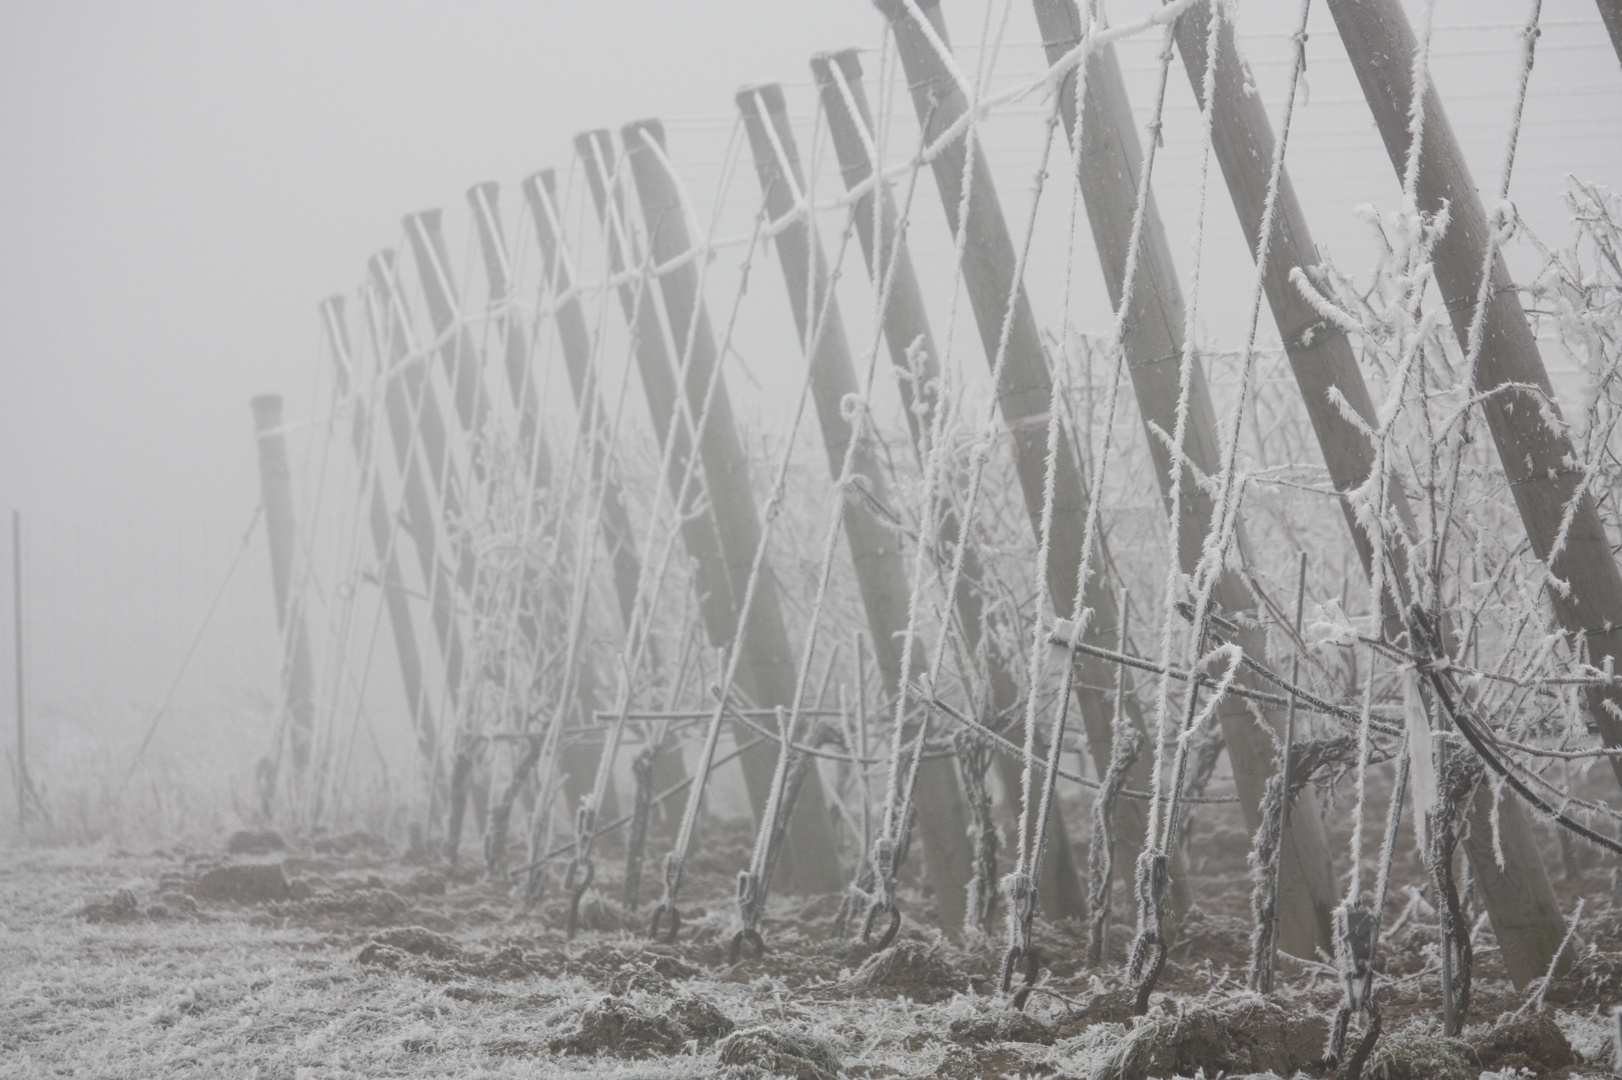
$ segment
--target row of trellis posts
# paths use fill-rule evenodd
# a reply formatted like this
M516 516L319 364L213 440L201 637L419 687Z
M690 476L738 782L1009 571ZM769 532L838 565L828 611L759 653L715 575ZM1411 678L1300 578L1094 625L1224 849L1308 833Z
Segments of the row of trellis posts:
M739 892L744 944L759 944L755 927L768 887L827 893L845 889L822 789L794 749L797 720L814 712L761 537L780 507L757 505L721 368L722 350L705 304L703 247L664 154L662 125L646 120L623 128L621 156L604 130L579 136L576 145L607 240L609 274L624 312L707 642L729 658L658 909L673 933L682 864L723 717L750 720L762 738L737 727L743 774L762 837ZM341 397L355 399L352 451L367 476L361 509L419 747L426 761L450 753L448 849L454 859L476 743L469 723L490 680L463 613L482 604L480 554L452 527L491 468L517 468L530 487L548 484L553 465L531 374L528 328L512 304L513 274L493 183L469 192L518 429L512 462L471 454L491 415L475 344L463 322L437 211L405 222L435 342L417 349L392 251L368 265L367 321L386 375L377 401L362 400L341 297L321 306ZM1111 300L1119 345L1174 527L1178 571L1204 583L1195 632L1227 634L1246 658L1215 705L1248 828L1258 830L1288 712L1248 580L1202 561L1211 534L1240 530L1229 503L1195 478L1224 476L1223 435L1197 356L1188 370L1188 313L1153 196L1138 197L1148 170L1110 37L1070 0L1034 0L1070 156ZM779 256L866 619L865 634L886 693L899 700L884 820L859 872L869 926L897 923L893 885L915 823L945 929L974 925L995 903L985 853L970 843L985 801L916 721L949 710L932 695L939 668L915 636L915 596L873 447L850 404L865 394L814 230L781 89L768 84L737 95L766 207L759 227ZM933 0L878 0L906 75L1013 451L1022 496L1045 558L1046 617L1085 612L1079 639L1055 638L1074 660L1074 698L1104 790L1158 791L1145 718L1120 685L1125 608L1107 575L1089 571L1096 529L1076 447L1050 410L1053 376L1023 284L1023 254L1005 219L974 127L976 91L955 63ZM1422 213L1452 215L1433 252L1435 274L1462 347L1478 357L1474 380L1533 551L1569 589L1551 593L1559 624L1606 671L1622 649L1622 579L1565 433L1536 408L1513 407L1550 381L1494 237L1499 226L1477 193L1433 86L1414 108L1416 39L1398 0L1326 0L1392 161ZM1402 547L1358 517L1349 496L1376 476L1375 405L1346 332L1306 299L1293 278L1310 269L1316 250L1269 118L1222 12L1181 0L1160 13L1210 127L1210 140L1364 570L1383 583L1383 636L1423 652ZM817 56L811 65L918 456L927 473L939 428L936 348L891 186L874 159L875 132L855 51ZM1063 819L1025 768L1063 745L1062 723L1023 751L990 753L1008 793L1022 792L1027 823L1010 888L1010 964L1028 958L1034 901L1054 919L1108 906L1110 866L1130 888L1146 850L1152 920L1173 919L1190 904L1188 876L1156 838L1155 812L1142 800L1109 801L1113 843L1095 843L1091 902ZM588 433L592 523L609 558L629 672L648 668L655 548L639 538L608 454L613 435L549 171L523 183L581 429ZM578 824L565 884L578 896L589 878L628 693L598 747L567 739L564 723L590 721L599 688L566 628L565 698L576 706L524 725L488 826L492 866L504 870L507 822L521 784L560 776ZM1521 803L1480 790L1469 806L1465 852L1513 981L1522 986L1551 969L1567 932ZM318 693L295 577L293 502L277 398L254 401L278 611L285 634L286 752L294 774L309 770ZM1347 930L1319 804L1308 786L1292 802L1279 850L1276 949L1302 958L1345 949ZM989 659L979 714L1004 717L1021 708L1023 678L980 641L984 620L976 549L944 500L933 528L963 649ZM550 633L540 617L580 619L580 587L566 578L544 583L501 624L534 651ZM416 558L449 704L430 694L402 560ZM1622 689L1600 678L1585 686L1589 712L1608 747L1622 747ZM648 792L684 782L677 754L638 757L636 827L645 832ZM591 535L552 520L551 546L585 575ZM1405 493L1384 484L1393 520L1412 537L1415 526ZM423 360L437 351L453 392L445 409ZM983 729L964 727L959 754L987 753ZM631 187L641 203L642 225L632 225L621 192ZM1180 465L1156 430L1181 433ZM1600 1L1621 56L1615 3ZM531 879L550 843L537 827ZM1411 156L1412 117L1422 117L1423 146Z

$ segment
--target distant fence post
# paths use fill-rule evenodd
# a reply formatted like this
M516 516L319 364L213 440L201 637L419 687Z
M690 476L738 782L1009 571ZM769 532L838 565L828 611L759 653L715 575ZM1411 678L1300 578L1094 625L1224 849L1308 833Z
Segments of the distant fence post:
M296 531L290 471L282 425L282 397L268 393L252 399L263 504L268 535L278 623L284 642L282 678L286 712L289 720L288 737L295 773L302 777L308 766L314 727L314 685L313 666L302 598L292 595Z
M437 732L432 705L424 692L420 654L409 596L400 570L393 518L384 491L382 466L377 454L373 417L362 399L354 400L355 417L351 433L352 447L363 486L369 488L368 523L376 558L381 592L395 644L406 698L420 753L426 761L433 762ZM335 295L322 302L320 309L335 367L339 398L349 398L355 384L353 355L344 312L344 297Z
M20 831L26 827L26 802L30 783L27 770L26 743L26 709L24 659L24 624L22 608L21 535L20 510L14 509L12 515L13 561L13 581L16 711L16 741L17 747L16 774L18 821Z

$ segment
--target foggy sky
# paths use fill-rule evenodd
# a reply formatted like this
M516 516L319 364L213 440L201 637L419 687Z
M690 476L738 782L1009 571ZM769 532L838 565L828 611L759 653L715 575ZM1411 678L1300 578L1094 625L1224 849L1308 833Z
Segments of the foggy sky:
M62 580L42 590L53 603L79 602L142 650L122 662L144 671L137 715L167 681L258 498L248 399L261 391L283 392L290 423L319 418L328 393L315 306L326 295L353 289L373 251L399 242L402 214L444 206L450 243L459 252L467 231L463 192L479 180L501 180L512 229L517 181L542 166L568 167L574 133L654 114L672 120L672 157L705 206L740 84L788 82L792 115L809 128L808 56L820 50L881 44L883 21L867 0L662 0L478 2L85 3L0 0L0 511L17 505L37 525L36 558ZM1513 197L1534 227L1561 243L1560 178L1568 171L1612 185L1622 182L1622 75L1591 0L1550 0ZM1392 207L1397 186L1321 3L1289 165L1319 241L1360 272L1372 247L1351 209L1359 201ZM1523 0L1439 0L1436 79L1480 183L1493 184L1499 165ZM1177 259L1187 259L1196 150L1189 88L1174 70L1165 150L1154 185ZM986 125L1009 222L1023 223L1040 122L1034 100ZM165 605L143 622L105 581L102 598L74 598L76 580L129 527L129 565L162 564ZM1271 113L1277 115L1294 1L1250 0L1240 6L1241 39ZM1210 199L1206 305L1223 338L1250 266L1224 193ZM264 554L256 549L227 611L252 632L258 681L275 678L274 631ZM921 195L913 239L927 278L950 252L932 189ZM1003 73L1028 77L1041 63L1028 4L1015 0ZM1140 117L1148 101L1153 39L1119 46ZM977 38L985 5L945 0L945 13L961 52ZM1101 326L1096 262L1088 251L1079 258L1084 325ZM732 210L747 217L760 195L747 166L734 183ZM1032 279L1039 318L1051 318L1054 290L1046 265ZM80 557L62 539L70 522L95 522ZM1109 9L1122 22L1158 5L1117 0ZM762 306L783 304L774 279L757 288Z

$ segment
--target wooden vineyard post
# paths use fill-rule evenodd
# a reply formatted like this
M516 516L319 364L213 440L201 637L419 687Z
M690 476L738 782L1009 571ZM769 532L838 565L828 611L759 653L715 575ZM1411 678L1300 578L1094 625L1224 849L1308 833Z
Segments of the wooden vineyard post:
M454 546L440 540L461 517L460 477L452 468L444 420L426 358L414 355L409 315L395 275L394 251L386 249L370 259L367 290L369 322L376 355L391 374L384 381L385 411L402 482L403 527L413 538L423 579L427 583L430 612L443 663L447 704L452 715L460 711L465 653L456 597L473 592L474 562L468 544L455 544L456 570L454 577L438 553ZM472 751L458 738L449 749L454 754L449 786L449 807L445 852L453 866L458 863ZM439 499L437 506L423 477L425 461Z
M1620 62L1622 60L1622 0L1596 0L1604 24Z
M697 601L707 640L715 648L724 648L736 637L736 606L715 520L704 495L702 474L695 470L683 499L683 486L694 451L689 420L678 404L679 393L650 278L634 282L625 276L628 265L641 263L629 232L618 193L610 189L615 154L610 133L603 129L577 135L575 143L607 241L609 272L621 278L616 292L632 335L633 353L654 429L661 448L671 442L666 480L673 500L681 500L675 509L685 549L691 562ZM544 204L531 202L537 231L556 232L557 215L552 186L543 173L541 185L526 184L526 194L547 199ZM747 777L770 769L769 754L764 747L741 763ZM568 288L567 278L554 279L559 294ZM560 257L564 251L561 235L555 237ZM665 820L674 830L677 815L673 813ZM675 762L677 754L661 755L661 760ZM541 237L544 258L548 237Z
M368 489L368 524L379 569L380 587L392 634L418 748L425 761L432 762L435 753L436 729L432 705L424 692L420 654L413 617L396 550L394 521L384 491L382 466L377 457L371 415L364 400L355 397L351 443L364 488ZM338 398L350 399L355 383L354 360L344 313L344 297L335 295L322 302L320 309L334 363Z
M589 329L578 296L572 293L572 277L562 254L549 173L529 177L522 185L543 254L542 271L550 294L563 298L553 313L582 430L590 448L591 471L594 482L603 485L600 531L612 564L615 592L626 631L630 633L642 569L618 477L612 470L607 442L610 432L600 397ZM490 210L480 212L480 236L492 274L492 294L496 293L496 267L502 267L501 297L505 298L508 290L505 280L506 253L499 241L499 224L483 225L486 212L494 219L494 198L487 198ZM470 191L470 200L482 189L495 187L492 183ZM523 335L521 327L514 327L515 336ZM486 232L494 234L494 239L485 241Z
M551 470L546 441L541 428L539 399L531 355L532 343L520 312L512 306L512 270L498 203L499 186L493 181L476 185L467 192L486 273L489 304L498 311L506 382L519 418L519 446L527 486L532 493L539 482L549 482ZM582 374L580 361L565 334L565 360L589 450L591 489L587 499L596 499L600 485L602 502L598 522L627 631L630 627L629 607L634 604L641 571L618 478L609 471L606 419L597 396L595 380ZM594 778L601 753L581 747L565 747L561 758L570 803L578 803L588 777ZM593 722L591 689L595 684L588 660L581 658L576 687L580 724L589 726ZM567 612L571 601L561 575L552 578L546 599L554 612ZM546 533L557 538L561 552L567 552L569 532L552 519L547 522ZM617 805L612 784L603 794L601 812L613 816ZM528 779L523 773L513 776L511 793L503 798L509 811L518 786ZM541 628L532 624L524 629L531 644L539 638ZM585 327L576 302L573 316ZM565 316L555 313L560 330Z
M656 436L661 446L673 441L667 482L673 497L680 498L682 482L694 451L689 419L678 405L679 392L650 278L634 283L623 278L629 266L641 263L641 256L634 248L618 193L610 190L615 157L611 135L604 129L578 135L575 143L607 239L609 272L623 279L616 290L633 339L633 351ZM712 647L723 648L733 639L736 629L735 604L713 512L705 504L702 473L695 473L685 501L676 507L685 547L693 565L707 637Z
M431 322L442 343L438 350L452 386L457 415L468 441L476 476L483 474L477 443L488 419L489 403L483 380L483 358L466 327L457 320L457 296L441 226L441 211L434 209L409 215L402 221L411 244Z
M601 528L603 541L612 562L616 595L626 633L639 632L633 623L642 569L634 534L617 473L612 465L609 422L601 400L593 344L579 296L573 292L574 281L558 210L553 172L548 169L527 178L522 185L542 256L542 273L550 295L558 299L553 314L582 428L590 433L593 478L603 485ZM659 753L653 777L656 786L665 790L685 780L685 770L679 753ZM648 640L647 666L656 670L660 664L657 640ZM673 813L665 817L665 825L674 827Z
M1571 588L1551 591L1552 605L1563 629L1585 641L1591 662L1598 666L1622 656L1622 581L1591 494L1578 491L1581 480L1571 442L1543 410L1558 411L1546 369L1501 253L1494 257L1474 387L1510 481L1510 488L1535 554L1547 562L1568 506L1576 499L1565 545L1548 569ZM1416 192L1420 211L1435 214L1447 203L1451 222L1433 249L1434 271L1461 344L1467 344L1482 279L1483 262L1493 229L1433 84L1424 101L1424 132ZM1408 150L1408 118L1412 89L1409 59L1417 50L1412 30L1400 5L1390 0L1331 1L1329 6L1395 168L1402 173ZM1593 687L1586 692L1590 711L1608 747L1622 746L1622 689ZM1622 759L1612 757L1612 767L1622 781Z
M1279 177L1264 291L1335 489L1342 494L1341 508L1365 571L1369 573L1375 543L1358 523L1347 494L1363 485L1377 465L1372 440L1334 402L1340 396L1366 425L1377 423L1373 400L1345 331L1323 319L1289 280L1293 271L1315 263L1317 249L1285 165ZM1263 101L1245 88L1255 84L1237 47L1231 21L1220 22L1214 85L1212 144L1252 256L1257 251L1275 141ZM1547 875L1534 848L1518 849L1529 830L1520 803L1508 798L1499 804L1499 841L1517 868L1515 875L1478 868L1476 881L1506 955L1527 956L1517 969L1543 974L1562 935L1559 907L1524 900L1546 893ZM1197 4L1176 23L1177 47L1196 97L1202 105L1209 19L1205 4ZM1398 573L1387 575L1385 622L1389 639L1397 640L1403 631L1405 553L1400 544L1388 550ZM1417 531L1408 498L1393 481L1390 501L1402 528L1412 537ZM1476 801L1470 809L1472 836L1494 836L1493 823ZM1477 852L1468 842L1464 848L1473 865Z
M696 264L688 260L662 273L658 279L677 356L686 357L683 388L690 416L709 418L694 434L732 589L740 604L763 533L742 444L733 416ZM796 663L783 619L775 575L763 564L751 611L738 611L737 623L745 629L731 645L743 651L742 681L746 692L761 708L792 705ZM649 236L649 256L660 265L690 254L692 243L676 182L663 163L663 127L657 120L629 123L621 132ZM827 893L843 888L844 882L819 779L814 774L800 793L788 826L788 845L779 864L784 887L808 893ZM772 770L769 751L744 756L746 781L758 813L765 807Z
M282 686L288 723L288 738L295 775L302 779L308 767L315 722L314 672L302 598L294 595L294 571L296 532L290 470L282 424L282 398L268 394L255 397L251 403L255 424L262 501L269 545L278 626L283 636Z
M476 478L484 478L486 464L481 444L490 408L483 381L484 356L459 318L459 293L451 270L438 210L427 210L404 218L434 332L441 339L440 356L454 388L457 410ZM524 375L528 357L527 343L514 354L512 332L522 333L521 325L513 320L508 326L506 369L520 415L521 446L527 453L525 472L530 493L551 485L551 469L545 436L538 426L538 412L532 400L526 402L523 388L533 381ZM553 586L542 598L532 582L521 582L520 627L536 652L545 623L542 609L567 610L567 590L560 586L561 576L553 575ZM598 746L590 742L565 747L560 758L566 795L572 808L590 790L599 755ZM589 724L595 712L596 676L589 659L580 656L574 682L574 704L580 724ZM575 564L568 528L557 532L559 560L565 565ZM522 441L525 413L532 423L527 446ZM474 605L487 604L490 598L473 590Z
M432 624L443 662L443 675L453 709L460 696L464 651L456 606L457 582L440 556L441 513L424 478L424 462L442 462L446 451L444 424L431 378L421 358L414 358L409 323L394 275L394 252L386 251L374 255L369 264L369 321L376 355L391 373L384 380L384 408L401 484L402 527L413 542L423 580L427 585ZM426 470L434 479L434 487L444 492L445 517L452 517L460 505L454 480L440 466L432 465ZM471 560L461 559L458 564L467 567L467 587L471 586Z
M1290 281L1292 271L1315 264L1317 250L1285 164L1279 177L1264 292L1279 332L1354 543L1367 571L1375 545L1358 521L1348 495L1367 481L1375 466L1375 448L1367 435L1334 404L1336 394L1343 398L1363 425L1377 423L1374 403L1345 330L1323 319ZM1231 21L1220 23L1212 114L1212 144L1253 260L1258 246L1276 139L1261 97L1245 88L1254 86L1248 66L1238 52ZM1177 46L1197 101L1202 105L1209 17L1205 4L1197 3L1175 23ZM1413 513L1404 495L1394 485L1390 501L1406 529L1414 531ZM1385 612L1388 627L1401 631L1401 596Z
M1537 344L1501 253L1493 252L1474 385L1533 551L1568 588L1548 590L1559 625L1585 647L1594 666L1608 666L1622 654L1622 581L1592 495L1583 489L1574 447L1557 423L1558 407ZM1415 191L1419 211L1435 215L1446 203L1451 221L1432 250L1433 271L1462 347L1468 351L1493 225L1476 189L1434 83L1423 100L1423 136ZM1404 174L1409 149L1414 33L1400 4L1393 0L1329 1L1330 10L1398 176ZM1494 929L1501 937L1506 967L1518 987L1544 974L1564 936L1564 921L1546 874L1529 874L1531 865L1543 870L1529 829L1519 837L1518 881L1504 881L1501 895L1512 910L1493 913ZM1593 685L1585 690L1589 709L1607 747L1622 746L1621 690ZM1555 556L1554 544L1570 511L1563 549ZM1613 770L1622 782L1622 760L1611 758Z
M1013 441L1019 478L1033 529L1039 530L1045 496L1046 434L1053 379L1023 282L1015 280L1016 254L985 155L976 144L972 158L962 138L941 149L931 162L952 234L966 231L962 272L988 361L999 353L1006 332L1006 356L998 390L999 405ZM890 20L925 139L932 142L967 113L967 100L933 46L902 0L876 0ZM1062 430L1056 460L1047 581L1056 612L1067 617L1076 601L1088 495L1068 433ZM1106 687L1113 685L1112 665L1090 657L1079 658L1082 716L1095 746L1104 747L1113 710ZM1115 594L1101 570L1086 580L1084 601L1094 614L1088 623L1087 644L1111 649L1118 616ZM948 41L937 3L925 0L920 7L941 42ZM958 220L965 184L971 185L966 219Z
M1113 308L1121 307L1143 160L1125 85L1113 47L1107 43L1088 55L1080 136L1078 180ZM1125 319L1126 362L1163 499L1171 497L1175 462L1154 427L1170 434L1177 428L1186 314L1175 267L1151 189L1146 194L1135 281ZM1280 948L1294 956L1311 957L1330 946L1330 914L1340 898L1316 794L1309 789L1300 794L1281 847ZM1184 574L1193 574L1214 524L1215 502L1194 474L1215 475L1223 468L1218 423L1201 360L1193 359L1183 452L1188 462L1182 483L1177 545L1179 564ZM1275 736L1285 725L1280 708L1264 710L1266 728L1244 700L1231 695L1218 709L1248 829L1253 833L1261 824L1260 802L1273 767ZM1231 570L1221 572L1212 597L1224 612L1242 615L1237 640L1252 659L1267 663L1266 628L1255 619L1258 603L1248 586ZM1079 44L1083 32L1073 0L1035 0L1036 13L1050 64ZM1072 139L1077 138L1076 71L1072 71L1058 89L1062 118ZM1245 668L1236 681L1258 691L1269 689L1260 676Z
M881 505L892 505L883 469L871 439L860 436L842 410L847 397L860 400L861 390L824 256L810 223L802 218L777 231L775 242L799 336L810 369L811 387L832 477L838 484L849 453L852 478L860 481ZM901 655L908 620L909 582L899 529L880 520L870 505L836 489L832 496L842 501L843 523L885 692L900 694L903 678L911 678L923 667L916 648L912 656ZM917 786L917 822L925 853L925 866L937 898L940 924L954 938L962 932L968 886L974 872L965 801L951 760L942 758L922 763ZM737 96L769 215L774 222L794 212L805 183L779 85L743 89Z
M499 211L499 185L493 181L478 184L468 190L467 198L473 213L479 245L486 273L489 305L500 312L500 335L503 345L503 369L512 402L518 414L519 428L518 446L526 478L549 479L551 470L546 441L541 436L539 398L531 363L529 336L518 313L511 307L512 271Z
M855 206L858 236L875 290L888 274L890 294L882 316L885 339L898 382L917 454L923 459L934 417L934 389L939 375L938 357L917 278L888 185L882 181ZM814 57L811 64L847 189L865 183L875 170L869 148L872 129L857 51L847 51ZM1080 917L1086 911L1086 897L1063 816L1055 806L1047 840L1051 855L1043 861L1039 891L1052 917ZM963 579L954 601L968 652L980 655L984 614L983 598L972 584L982 579L978 553L971 541L963 556ZM1119 814L1118 861L1127 882L1143 842L1146 805L1130 799ZM988 710L998 716L1015 707L1022 691L1000 654L987 654ZM947 551L966 541L949 499L940 510L940 541ZM1005 791L1019 791L1022 763L1005 753L992 755ZM1091 725L1094 714L1088 711L1088 736L1098 758L1108 763L1108 744L1094 741L1100 735ZM1147 790L1149 762L1132 775L1139 790ZM1179 888L1173 899L1178 911L1186 909L1187 888ZM882 230L875 229L874 199L883 218Z

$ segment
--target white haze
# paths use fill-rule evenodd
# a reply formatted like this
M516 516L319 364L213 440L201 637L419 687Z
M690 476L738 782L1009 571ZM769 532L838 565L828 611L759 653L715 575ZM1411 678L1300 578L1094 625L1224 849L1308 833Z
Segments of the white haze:
M647 0L605 3L521 2L30 3L0 2L0 507L24 512L31 691L41 761L100 764L119 779L230 564L258 497L248 398L266 390L284 393L292 432L296 482L314 474L306 458L329 401L315 306L325 295L352 289L374 250L397 245L402 214L444 206L453 254L466 250L465 189L479 180L501 180L511 230L519 179L548 164L567 172L574 133L654 114L670 121L671 152L702 207L710 206L740 84L784 81L805 154L812 144L807 58L815 51L882 42L882 19L865 0ZM1622 184L1622 75L1591 0L1550 0L1512 197L1546 242L1564 243L1563 175ZM1398 188L1325 10L1314 10L1307 82L1291 147L1291 171L1320 243L1347 269L1365 271L1374 249L1351 209L1362 202L1391 207ZM222 599L157 746L184 757L186 732L251 742L275 688L278 652L264 541L256 534ZM1435 78L1481 185L1497 183L1524 2L1443 0L1436 5ZM740 347L750 365L734 379L745 417L764 424L781 418L800 372L774 268L765 262L752 296L761 306ZM1198 151L1195 110L1181 71L1174 68L1156 193L1178 260L1189 260ZM1206 336L1233 345L1249 262L1218 178L1208 207ZM985 135L1010 223L1025 221L1041 132L1040 104L1031 100L989 121ZM1241 5L1241 39L1271 112L1279 110L1295 2L1251 0ZM925 179L912 238L939 296L950 250L933 189ZM1014 2L997 85L1038 72L1041 57L1028 5ZM1084 223L1078 241L1075 323L1099 331L1107 316ZM944 13L967 64L975 61L985 5L946 1ZM1045 324L1057 320L1060 260L1051 253L1032 264L1031 295ZM1136 108L1147 115L1155 40L1121 45ZM722 233L745 231L759 192L747 165L735 176ZM1068 198L1057 153L1041 227L1064 230ZM0 590L6 671L12 650L9 567ZM709 299L719 309L731 295L732 278L720 273ZM1117 21L1139 17L1151 4L1112 3Z

